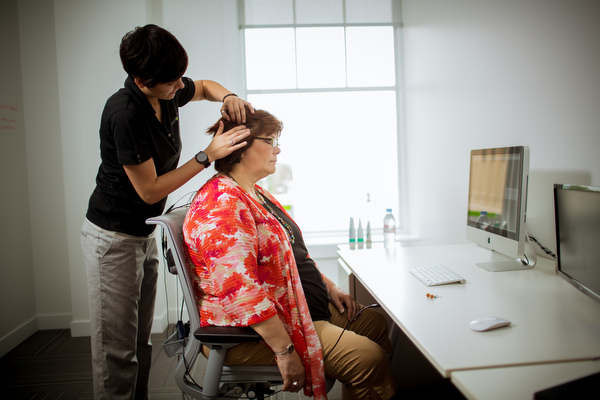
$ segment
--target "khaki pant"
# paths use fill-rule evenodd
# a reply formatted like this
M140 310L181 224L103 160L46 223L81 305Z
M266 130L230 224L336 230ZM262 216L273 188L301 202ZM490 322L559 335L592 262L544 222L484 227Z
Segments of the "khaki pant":
M387 334L387 322L381 314L371 309L366 310L341 334L348 321L346 315L341 313L330 304L332 318L328 321L318 321L314 323L317 334L321 342L326 375L343 383L350 398L355 399L380 399L387 400L398 390L391 374L389 361L386 353L392 350ZM263 342L254 342L241 344L228 350L225 365L276 365L274 354ZM204 348L204 354L208 357L208 349Z

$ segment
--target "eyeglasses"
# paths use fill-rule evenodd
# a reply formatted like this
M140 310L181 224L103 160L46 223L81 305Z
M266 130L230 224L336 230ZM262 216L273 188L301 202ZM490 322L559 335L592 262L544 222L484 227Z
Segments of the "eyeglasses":
M267 137L254 137L254 139L257 139L265 141L265 142L269 142L273 148L278 147L280 143L279 138Z

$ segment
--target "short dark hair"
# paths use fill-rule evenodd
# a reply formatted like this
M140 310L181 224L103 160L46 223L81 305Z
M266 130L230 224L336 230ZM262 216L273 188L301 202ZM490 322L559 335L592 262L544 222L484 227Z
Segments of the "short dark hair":
M119 53L124 70L132 77L140 79L145 86L153 87L160 83L172 82L182 77L188 67L188 56L185 50L178 40L168 31L156 25L149 24L142 27L137 27L126 34L122 39Z
M228 121L222 117L212 126L207 129L207 133L214 136L219 128L219 124L222 120L224 127L223 133L239 125L243 125L250 129L250 135L243 140L247 142L247 145L233 152L229 155L221 159L216 160L214 164L216 171L221 172L230 172L235 164L240 162L243 153L252 146L255 137L259 137L274 133L279 134L283 129L283 123L270 113L264 110L256 109L254 113L246 112L246 122L243 124L239 124L234 121Z

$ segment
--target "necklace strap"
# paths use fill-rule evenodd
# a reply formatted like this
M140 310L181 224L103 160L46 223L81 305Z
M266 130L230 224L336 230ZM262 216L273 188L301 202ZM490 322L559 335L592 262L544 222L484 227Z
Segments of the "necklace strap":
M289 239L292 245L295 243L295 236L292 228L279 214L275 212L269 204L264 196L253 187L253 192L260 202L268 212L276 218L284 228ZM226 172L224 174L233 180L241 189L245 191L243 188L235 179L231 174ZM249 195L252 195L252 193L248 192Z
M295 242L295 236L292 227L271 207L264 196L260 192L256 191L257 196L261 201L263 205L267 210L271 214L277 219L284 228L291 243L294 244Z

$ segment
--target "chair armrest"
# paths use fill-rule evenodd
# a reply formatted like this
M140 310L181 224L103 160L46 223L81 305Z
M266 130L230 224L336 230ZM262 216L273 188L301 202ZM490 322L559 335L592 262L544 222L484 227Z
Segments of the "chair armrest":
M201 327L196 329L194 333L194 337L202 342L209 343L235 343L248 342L261 341L262 337L251 328L247 327L231 327L210 326L206 327Z

